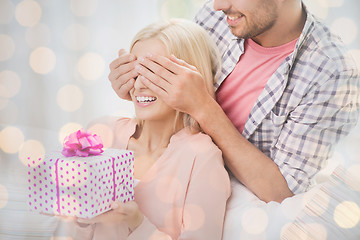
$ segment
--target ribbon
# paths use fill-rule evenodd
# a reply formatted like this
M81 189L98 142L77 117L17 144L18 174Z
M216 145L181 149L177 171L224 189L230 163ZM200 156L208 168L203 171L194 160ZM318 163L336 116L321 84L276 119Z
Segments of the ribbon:
M85 129L81 129L76 132L72 133L64 139L63 148L62 154L66 157L78 156L81 157L86 157L90 155L98 155L102 153L103 144L100 137L95 134L92 135L90 132L83 130Z
M115 168L115 159L116 158L112 157L112 161L113 175L113 189L114 187L113 192L113 196L112 200L115 201L116 192L116 188L117 186L115 180L116 169Z
M55 163L55 170L56 180L55 178L56 184L57 199L56 204L57 202L57 211L59 215L61 215L60 204L60 191L59 186L58 171L58 164L59 158L58 158Z

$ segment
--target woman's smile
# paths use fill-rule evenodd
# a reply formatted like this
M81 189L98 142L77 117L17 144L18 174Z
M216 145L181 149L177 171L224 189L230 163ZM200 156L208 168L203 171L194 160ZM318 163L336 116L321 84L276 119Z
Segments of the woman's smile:
M148 106L150 104L154 103L157 99L156 97L152 96L135 96L136 101L138 105L143 106Z

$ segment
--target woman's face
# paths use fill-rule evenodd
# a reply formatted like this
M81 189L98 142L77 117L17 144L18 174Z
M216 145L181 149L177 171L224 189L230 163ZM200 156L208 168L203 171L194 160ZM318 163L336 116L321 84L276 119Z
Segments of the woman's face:
M173 108L170 107L140 81L141 80L136 79L133 89L130 92L131 97L135 107L136 116L138 120L173 121L175 120L176 112ZM131 53L135 55L137 59L145 57L147 53L157 54L162 56L169 57L169 55L164 44L160 40L154 39L148 39L146 40L139 41L132 47Z

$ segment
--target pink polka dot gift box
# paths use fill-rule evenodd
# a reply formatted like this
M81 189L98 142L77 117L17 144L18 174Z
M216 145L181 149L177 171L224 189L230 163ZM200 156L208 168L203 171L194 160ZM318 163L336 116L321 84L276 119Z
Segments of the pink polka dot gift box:
M110 204L114 201L125 202L133 200L134 187L133 170L134 157L132 152L127 150L113 149L102 150L103 146L99 137L81 129L65 138L63 151L52 151L43 158L35 159L28 158L28 203L31 210L42 213L85 218L92 218L111 209Z

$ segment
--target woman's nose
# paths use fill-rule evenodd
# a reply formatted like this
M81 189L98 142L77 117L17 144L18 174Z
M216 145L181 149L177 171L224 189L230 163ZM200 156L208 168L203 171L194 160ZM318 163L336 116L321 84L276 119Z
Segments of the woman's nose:
M144 76L140 75L135 78L134 88L138 90L146 88L146 86L142 83L143 82L139 79Z

